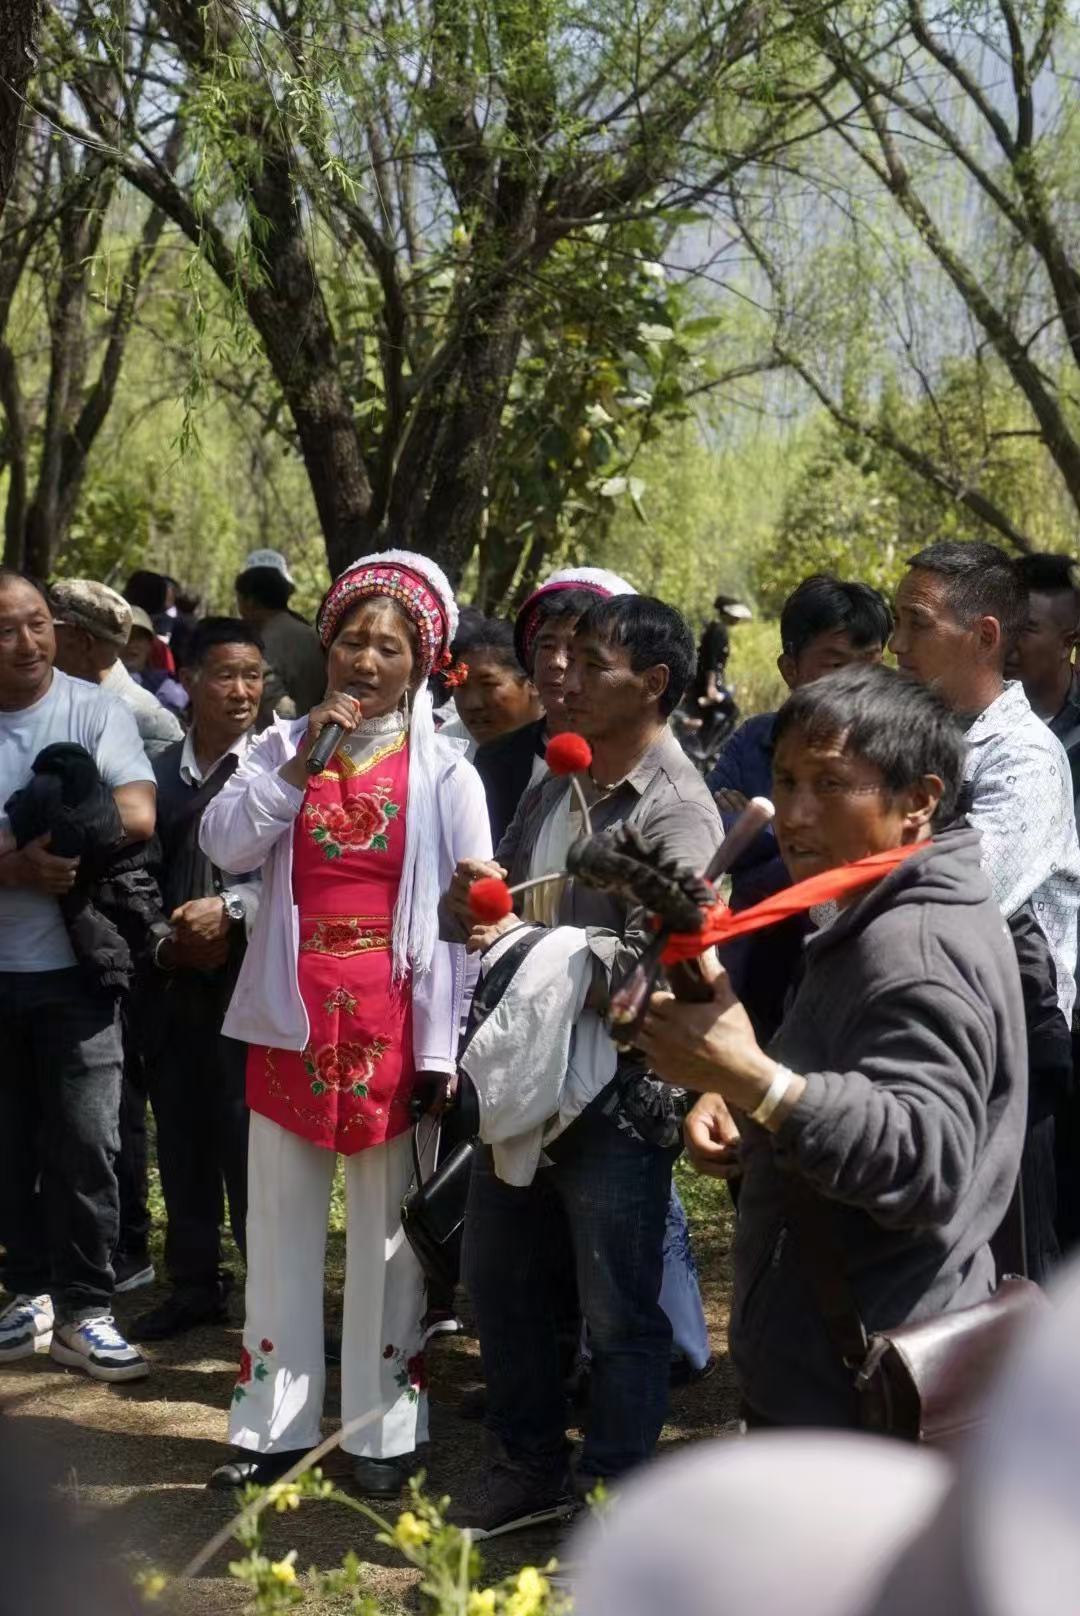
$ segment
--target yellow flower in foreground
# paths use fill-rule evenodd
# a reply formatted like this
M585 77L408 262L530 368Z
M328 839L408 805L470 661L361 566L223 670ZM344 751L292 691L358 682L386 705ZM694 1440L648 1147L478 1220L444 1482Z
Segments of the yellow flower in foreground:
M424 1544L430 1539L431 1529L428 1523L420 1519L411 1510L401 1514L393 1531L394 1542L401 1548L407 1550Z
M488 1588L481 1590L474 1590L470 1592L467 1609L467 1616L495 1616L496 1606L496 1594L494 1589Z
M537 1616L550 1591L550 1583L535 1567L527 1566L520 1571L516 1580L515 1590L507 1600L505 1609L508 1616Z
M290 1586L296 1584L297 1576L295 1566L296 1550L292 1550L284 1559L271 1564L270 1573L273 1578L283 1585Z
M267 1492L267 1504L273 1506L278 1513L283 1513L289 1510L295 1510L299 1508L301 1499L300 1487L295 1483L283 1483L279 1482L272 1485Z
M139 1574L136 1579L143 1599L149 1602L156 1601L164 1591L167 1585L167 1578L161 1572L145 1572Z

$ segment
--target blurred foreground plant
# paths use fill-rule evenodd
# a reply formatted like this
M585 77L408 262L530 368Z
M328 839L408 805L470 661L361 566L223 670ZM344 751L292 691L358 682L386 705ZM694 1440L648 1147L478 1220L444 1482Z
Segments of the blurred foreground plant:
M570 1603L552 1586L553 1561L541 1568L530 1565L492 1585L485 1584L482 1560L469 1535L446 1520L449 1498L434 1501L425 1495L423 1473L409 1480L410 1506L392 1524L362 1501L344 1492L315 1468L292 1480L244 1490L245 1509L234 1524L234 1536L246 1552L229 1566L230 1575L251 1587L252 1599L246 1608L254 1616L276 1616L314 1599L352 1595L351 1616L380 1616L379 1602L365 1588L369 1568L354 1550L345 1555L340 1566L324 1572L313 1568L300 1580L296 1549L274 1560L263 1547L263 1520L270 1510L283 1514L299 1508L303 1500L333 1501L353 1511L376 1528L376 1542L395 1550L420 1573L421 1607L426 1616L566 1616ZM164 1577L154 1571L139 1576L144 1599L157 1600L167 1591Z

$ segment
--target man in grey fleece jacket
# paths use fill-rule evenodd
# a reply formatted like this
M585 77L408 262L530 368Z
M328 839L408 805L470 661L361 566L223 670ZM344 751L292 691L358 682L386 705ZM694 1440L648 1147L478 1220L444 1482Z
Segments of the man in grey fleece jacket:
M847 670L797 692L778 715L774 772L778 842L794 882L896 847L914 848L873 885L842 900L839 917L807 944L803 975L768 1054L759 1050L744 1012L721 975L712 1005L691 1006L657 995L642 1040L655 1071L706 1093L687 1128L692 1155L724 1165L735 1129L725 1105L735 1108L744 1174L735 1246L735 1292L729 1342L748 1415L761 1423L854 1426L857 1414L852 1379L826 1334L800 1249L797 1186L831 1206L850 1284L868 1332L957 1310L988 1296L996 1280L988 1242L1007 1212L1018 1171L1026 1114L1026 1050L1022 999L1014 949L980 864L979 832L967 828L935 829L950 822L963 774L963 741L939 698L886 668Z

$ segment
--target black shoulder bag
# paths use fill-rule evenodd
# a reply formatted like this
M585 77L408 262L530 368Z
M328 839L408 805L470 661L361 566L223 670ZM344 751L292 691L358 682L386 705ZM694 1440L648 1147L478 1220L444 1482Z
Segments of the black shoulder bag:
M425 1180L419 1136L420 1120L414 1125L412 1139L414 1174L413 1183L402 1202L402 1226L431 1286L452 1289L458 1281L468 1191L474 1153L479 1147L479 1102L472 1082L464 1072L459 1073L454 1133L459 1141L444 1154L437 1148L437 1166ZM477 1029L496 1006L519 965L544 933L534 928L508 948L476 988L461 1049L466 1048Z

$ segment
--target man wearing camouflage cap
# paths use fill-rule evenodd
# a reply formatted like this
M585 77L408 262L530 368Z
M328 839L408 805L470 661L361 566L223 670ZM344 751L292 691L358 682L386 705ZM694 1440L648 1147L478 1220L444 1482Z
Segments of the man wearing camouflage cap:
M70 676L93 682L118 698L133 714L146 754L151 760L184 736L178 719L150 692L139 686L129 673L121 657L132 628L132 609L120 594L103 583L87 579L60 580L49 590L56 628L57 657L55 665Z

